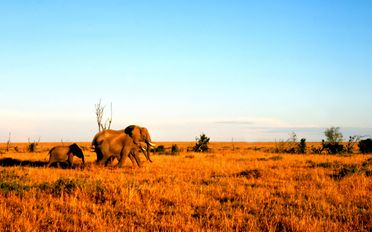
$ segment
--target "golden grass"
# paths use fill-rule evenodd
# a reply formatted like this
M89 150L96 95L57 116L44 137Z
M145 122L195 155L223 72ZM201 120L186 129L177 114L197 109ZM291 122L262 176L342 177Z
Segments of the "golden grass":
M46 168L41 166L32 167L33 162L48 160L47 151L53 144L41 144L44 149L38 153L17 153L10 151L0 155L0 160L26 160L31 161L22 166L2 163L5 167L0 167L0 231L43 231L50 230L73 231L146 231L150 230L205 231L372 231L372 155L357 155L349 156L272 154L263 152L257 148L273 146L273 143L234 143L234 152L231 143L212 143L213 153L200 153L186 152L186 147L194 144L176 142L184 151L176 156L152 155L153 163L147 163L142 155L144 167L134 169L128 158L123 168L94 166L95 154L85 149L87 165L84 169L79 168L80 160L75 158L75 169ZM173 143L159 143L169 147ZM89 142L81 145L89 146Z

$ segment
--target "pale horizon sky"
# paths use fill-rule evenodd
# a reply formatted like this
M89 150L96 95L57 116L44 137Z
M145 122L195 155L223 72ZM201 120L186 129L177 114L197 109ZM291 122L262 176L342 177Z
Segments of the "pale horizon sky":
M135 123L147 127L154 141L192 141L203 132L214 141L272 141L288 138L291 132L310 141L319 141L324 138L323 129L338 125L346 140L351 135L372 136L372 29L372 3L365 1L146 1L12 1L0 3L0 91L1 97L0 118L0 142L6 142L10 131L12 141L36 140L40 137L41 141L91 141L97 130L94 105L101 99L107 109L105 119L111 102L113 106L113 120L112 129L119 129Z

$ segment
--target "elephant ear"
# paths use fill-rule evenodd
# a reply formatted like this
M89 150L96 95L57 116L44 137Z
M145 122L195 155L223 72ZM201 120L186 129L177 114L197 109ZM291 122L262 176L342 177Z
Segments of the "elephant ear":
M82 151L80 147L75 143L69 146L71 153L72 153L78 157L81 158L84 156Z
M124 129L124 133L128 134L128 135L132 136L132 133L134 129L136 126L135 125L131 125L129 126Z
M77 149L77 148L80 149L79 146L75 143L74 143L69 146L69 147L71 151L73 151Z
M148 128L143 127L139 130L141 131L141 136L146 143L149 142L151 142L151 138L149 133L147 129Z
M135 125L131 125L126 128L125 128L124 132L130 136L133 140L135 144L139 144L139 143L141 140L141 132L140 127L139 127Z

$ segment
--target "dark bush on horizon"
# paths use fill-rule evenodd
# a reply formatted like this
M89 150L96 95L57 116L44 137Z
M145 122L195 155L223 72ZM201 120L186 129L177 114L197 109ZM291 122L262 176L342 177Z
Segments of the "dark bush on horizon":
M179 154L180 150L180 149L177 144L172 144L171 150L171 154L174 155L175 155Z
M358 145L359 149L360 152L364 154L367 153L372 153L372 140L371 138L367 138L369 139L366 139L359 141Z
M209 149L208 144L210 140L209 136L208 138L204 133L199 136L201 137L196 137L196 140L197 142L193 148L193 151L196 152L207 152Z

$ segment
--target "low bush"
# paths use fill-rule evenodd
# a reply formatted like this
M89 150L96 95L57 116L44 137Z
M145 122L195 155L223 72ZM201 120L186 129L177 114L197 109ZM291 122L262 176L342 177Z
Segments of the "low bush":
M180 148L176 145L178 144L172 144L171 150L171 154L174 155L175 155L179 154L180 150Z
M372 153L372 140L371 138L367 138L369 139L360 140L358 144L359 150L360 152L364 154L368 153Z
M156 147L155 152L159 154L164 154L165 153L165 149L164 145L160 145Z
M207 152L209 149L208 144L210 140L209 136L208 138L204 133L199 136L201 137L197 137L196 140L197 142L193 148L193 151L196 152Z

